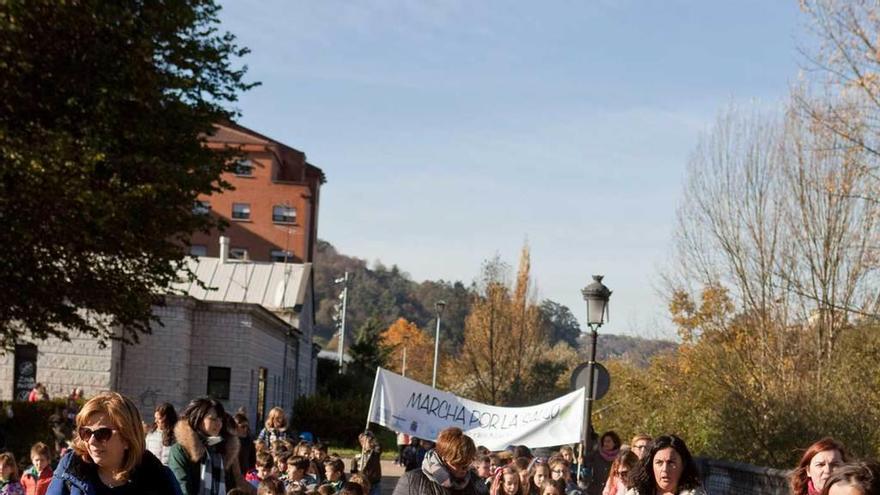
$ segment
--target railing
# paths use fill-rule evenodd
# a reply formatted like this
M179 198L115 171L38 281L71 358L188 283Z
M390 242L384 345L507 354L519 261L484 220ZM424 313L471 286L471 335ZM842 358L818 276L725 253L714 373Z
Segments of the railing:
M703 484L709 495L789 495L788 476L790 471L755 466L747 464L725 461L703 458L696 458Z

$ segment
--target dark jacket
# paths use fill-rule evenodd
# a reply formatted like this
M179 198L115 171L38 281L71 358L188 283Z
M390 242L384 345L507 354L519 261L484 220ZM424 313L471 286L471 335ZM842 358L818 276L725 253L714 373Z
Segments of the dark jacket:
M52 481L46 495L95 495L96 491L94 483L98 482L96 466L83 460L71 450L63 456L54 472ZM145 451L140 464L132 471L129 483L133 484L138 494L149 495L182 495L180 487L169 469L163 465L151 452Z
M363 453L353 459L352 464L351 472L355 474L359 472L367 478L371 485L379 484L382 479L381 463L380 462L381 452L377 449L371 449Z
M200 437L190 426L186 419L180 419L177 424L174 431L177 443L173 445L169 454L168 465L179 483L184 495L195 495L200 492L201 474L201 463L207 452L206 448ZM249 493L255 493L254 487L243 478L238 462L239 448L239 441L237 435L228 433L224 428L223 433L223 440L218 446L225 470L225 482L227 491L237 487Z
M443 487L429 478L421 469L416 469L405 473L399 480L393 492L393 495L477 495L474 483L476 479L475 475L471 472L469 482L463 489L457 490Z

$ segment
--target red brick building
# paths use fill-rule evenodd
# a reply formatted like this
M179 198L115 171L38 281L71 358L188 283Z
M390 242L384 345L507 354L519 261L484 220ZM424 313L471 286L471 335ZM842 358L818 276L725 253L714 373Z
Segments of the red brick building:
M255 261L285 261L295 263L309 262L313 260L316 241L320 188L326 179L321 169L308 163L304 153L239 125L219 124L217 133L208 140L211 147L234 147L242 150L246 158L240 161L236 173L228 173L223 177L236 189L218 194L200 197L199 209L226 219L229 225L223 234L230 238L230 258L247 259ZM219 231L208 234L198 233L193 236L191 255L219 257Z

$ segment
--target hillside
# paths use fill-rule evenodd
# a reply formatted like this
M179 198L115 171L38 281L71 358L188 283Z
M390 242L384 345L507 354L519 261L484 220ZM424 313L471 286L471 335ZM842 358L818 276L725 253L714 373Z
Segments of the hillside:
M366 260L340 253L331 243L319 239L315 262L316 342L327 348L336 348L334 313L342 286L333 282L348 271L351 279L347 311L346 334L347 342L352 342L358 328L370 317L377 317L382 325L387 326L401 317L413 322L433 338L433 330L436 323L434 305L439 300L447 301L447 305L442 317L442 344L451 350L457 348L463 341L464 321L468 313L473 295L470 285L460 281L428 280L421 282L413 281L406 272L395 265L387 266L377 261L371 268ZM599 334L596 358L601 361L621 357L639 366L645 366L652 355L675 348L672 342L617 335ZM577 349L581 356L586 357L589 351L589 339L580 333L578 318L565 306L550 300L543 300L540 304L551 342L565 341Z

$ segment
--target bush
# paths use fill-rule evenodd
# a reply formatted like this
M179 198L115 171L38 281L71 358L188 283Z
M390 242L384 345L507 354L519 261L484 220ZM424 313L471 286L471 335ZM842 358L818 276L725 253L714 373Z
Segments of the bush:
M53 448L55 442L50 423L49 418L57 409L66 407L66 400L62 399L48 401L28 402L22 401L0 402L0 433L3 437L0 441L4 450L12 452L19 463L19 468L23 469L30 465L30 447L37 442L42 442ZM12 410L12 418L7 415L10 406Z
M343 445L357 446L357 437L364 429L369 406L369 397L361 396L335 399L322 394L317 394L309 397L301 397L294 403L292 418L292 424L299 431L310 431L323 441Z

